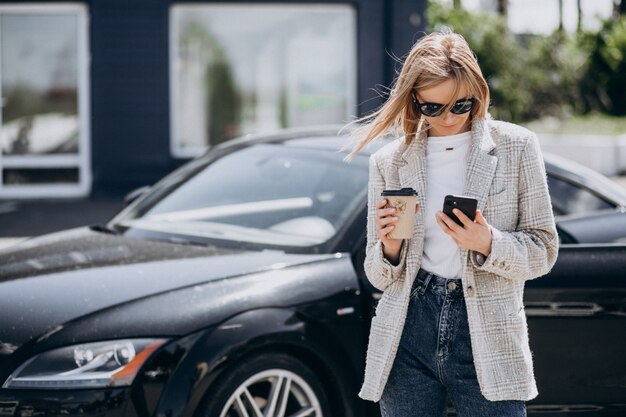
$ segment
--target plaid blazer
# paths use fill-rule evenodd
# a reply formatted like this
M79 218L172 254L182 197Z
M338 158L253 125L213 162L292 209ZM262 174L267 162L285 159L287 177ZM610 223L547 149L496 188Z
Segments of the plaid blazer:
M530 400L538 395L534 374L523 302L524 282L547 274L556 261L559 243L551 207L543 159L536 135L528 129L510 123L488 119L476 119L472 122L470 147L467 159L464 195L478 199L478 206L492 230L492 251L486 259L467 249L461 249L462 280L469 325L475 367L482 394L489 400ZM372 154L369 161L367 244L364 266L366 275L373 286L383 291L371 323L366 359L364 381L358 395L364 400L379 401L393 363L405 321L411 287L421 263L424 242L423 211L416 212L413 236L403 242L398 263L395 267L383 256L381 243L375 231L376 202L381 199L381 190L412 187L418 191L417 202L425 208L426 160L426 133L420 133L409 145L403 140L395 140Z

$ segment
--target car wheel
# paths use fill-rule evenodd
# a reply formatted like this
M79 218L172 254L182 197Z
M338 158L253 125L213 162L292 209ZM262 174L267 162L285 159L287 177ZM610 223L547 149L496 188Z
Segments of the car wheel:
M204 404L199 415L209 417L331 417L330 409L325 392L318 378L306 364L292 356L278 353L264 353L246 359L223 372L222 377L218 379L205 395Z

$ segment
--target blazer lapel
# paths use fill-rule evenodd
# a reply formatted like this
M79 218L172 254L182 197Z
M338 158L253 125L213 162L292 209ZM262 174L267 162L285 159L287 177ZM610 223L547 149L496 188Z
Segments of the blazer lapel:
M426 179L426 142L427 136L426 132L421 132L406 148L401 151L402 164L398 170L400 185L402 187L413 187L417 192L417 201L422 207L425 203Z
M489 130L485 119L478 119L473 122L471 133L471 143L467 158L464 187L464 195L470 197L476 198L478 202L477 208L482 212L485 206L486 200L495 172L498 158L490 153L495 147L495 144Z
M421 132L416 136L412 142L403 149L401 147L401 165L398 171L400 187L411 187L417 191L417 202L422 209L426 203L426 148L427 132ZM416 243L424 233L423 224L423 210L420 209L416 215L412 243Z

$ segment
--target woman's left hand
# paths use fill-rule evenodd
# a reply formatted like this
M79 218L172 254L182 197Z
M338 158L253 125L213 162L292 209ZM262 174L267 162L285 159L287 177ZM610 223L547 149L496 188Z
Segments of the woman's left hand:
M492 236L491 229L479 209L476 212L475 221L470 220L461 210L454 208L453 213L459 218L465 227L459 225L447 215L440 211L436 212L437 222L444 232L449 235L460 248L472 250L481 253L486 257L490 254L491 250Z

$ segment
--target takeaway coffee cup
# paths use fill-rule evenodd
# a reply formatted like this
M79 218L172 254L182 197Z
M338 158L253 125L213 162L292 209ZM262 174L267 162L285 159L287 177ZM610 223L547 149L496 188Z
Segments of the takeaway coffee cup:
M411 238L413 234L415 211L417 192L412 188L403 188L399 190L384 190L381 194L387 201L385 208L396 208L395 216L399 218L395 223L395 227L387 236L394 239Z

